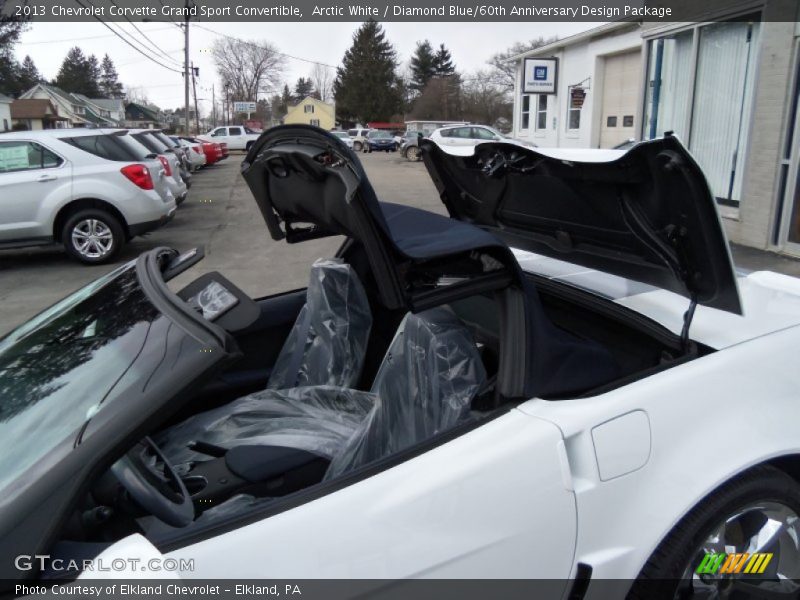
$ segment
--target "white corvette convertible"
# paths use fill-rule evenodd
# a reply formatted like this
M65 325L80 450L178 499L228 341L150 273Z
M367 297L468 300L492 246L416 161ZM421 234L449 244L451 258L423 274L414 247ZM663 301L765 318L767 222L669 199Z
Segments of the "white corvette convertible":
M423 159L452 218L378 201L355 154L336 137L307 126L284 126L265 132L249 151L242 169L272 237L294 243L332 234L346 237L337 255L311 266L309 289L253 300L218 273L205 273L175 293L165 283L198 263L203 251L154 250L84 288L0 340L0 580L33 582L96 576L86 565L123 558L193 566L170 573L181 578L496 578L560 580L555 598L637 598L796 597L800 575L800 373L793 354L800 346L800 281L770 272L736 275L709 187L697 165L675 137L641 143L629 150L581 160L500 142L483 144L463 156L450 155L431 142L422 142Z

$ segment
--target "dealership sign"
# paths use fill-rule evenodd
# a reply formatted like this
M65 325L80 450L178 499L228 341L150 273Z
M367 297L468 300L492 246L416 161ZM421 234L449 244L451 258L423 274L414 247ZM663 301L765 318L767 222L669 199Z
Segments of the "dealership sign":
M552 94L556 94L557 76L557 68L558 64L556 58L524 58L523 89L523 93Z
M233 104L233 108L234 112L239 113L245 113L256 112L256 102L240 101L235 101Z

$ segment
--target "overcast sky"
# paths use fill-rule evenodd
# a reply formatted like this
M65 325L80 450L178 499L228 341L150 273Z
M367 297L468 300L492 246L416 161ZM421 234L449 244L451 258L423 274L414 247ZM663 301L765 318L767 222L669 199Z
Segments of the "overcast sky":
M143 88L149 100L162 108L174 108L183 105L183 85L181 75L156 65L139 54L100 23L34 23L22 36L16 50L19 60L30 54L45 79L54 78L67 51L77 44L85 54L95 54L100 58L107 52L116 65L122 83L127 87ZM220 101L219 82L209 50L217 35L201 28L205 27L229 35L249 40L267 41L277 46L280 51L300 58L338 66L359 23L266 23L201 23L191 27L190 58L200 70L197 93L203 114L210 111L212 84L216 85L217 102ZM543 35L565 37L596 26L598 23L383 23L388 39L395 45L402 63L406 64L418 40L428 38L435 46L442 42L449 48L460 72L470 72L484 67L487 59L495 52L503 50L517 41L523 41ZM137 23L138 28L176 62L171 62L162 56L162 62L180 71L183 58L183 33L172 23ZM292 86L297 77L310 75L313 64L296 59L287 59L286 81ZM114 23L145 43L150 44L128 23Z

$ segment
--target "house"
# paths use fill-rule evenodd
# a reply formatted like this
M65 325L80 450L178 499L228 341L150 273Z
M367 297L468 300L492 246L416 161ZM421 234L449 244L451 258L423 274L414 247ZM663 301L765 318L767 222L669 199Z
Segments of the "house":
M692 21L627 23L613 22L517 56L513 135L541 146L608 148L629 138L646 141L673 132L687 146L705 174L730 241L768 251L800 257L800 130L800 26L796 18L787 18L786 11L797 11L797 3L774 0L756 0L745 3L692 3L698 13Z
M119 127L119 122L111 118L111 111L103 109L83 95L70 93L49 84L39 83L21 95L19 99L41 99L48 100L56 107L58 115L66 119L63 126L68 127Z
M158 110L142 104L133 102L125 103L124 116L124 127L145 129L162 128L161 119Z
M283 120L283 124L304 124L316 126L326 130L331 130L335 128L335 106L324 102L308 95L306 98L296 105L288 108L287 113Z
M124 119L125 112L124 101L120 99L94 98L89 98L81 94L71 94L83 101L85 105L89 106L97 114L104 118L109 119L117 123L121 123Z
M517 68L512 136L545 147L610 148L638 136L642 117L640 94L643 87L641 24L634 22L612 22L540 47L516 56Z
M11 108L12 98L0 93L0 123L2 127L1 131L6 131L10 130L12 126Z
M38 130L65 127L66 118L58 115L57 109L51 101L46 99L18 99L11 102L11 118L14 129Z

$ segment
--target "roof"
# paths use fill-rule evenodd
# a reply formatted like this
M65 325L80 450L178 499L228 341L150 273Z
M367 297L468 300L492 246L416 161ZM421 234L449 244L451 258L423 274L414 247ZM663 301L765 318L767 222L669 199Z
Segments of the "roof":
M145 119L128 119L131 120L148 120L156 122L160 121L157 113L148 107L141 104L130 102L125 105L125 115L127 120L129 111L134 110L138 110Z
M13 101L11 105L11 119L38 119L61 120L66 120L66 118L59 116L56 108L50 100L44 99L19 99Z
M511 57L509 60L518 60L525 57L549 53L560 48L578 43L613 33L619 30L635 27L640 27L641 23L637 21L613 21L590 29L555 41L549 44L535 48Z
M111 111L116 110L124 110L124 101L121 99L95 98L90 98L89 101L94 104L101 108Z

